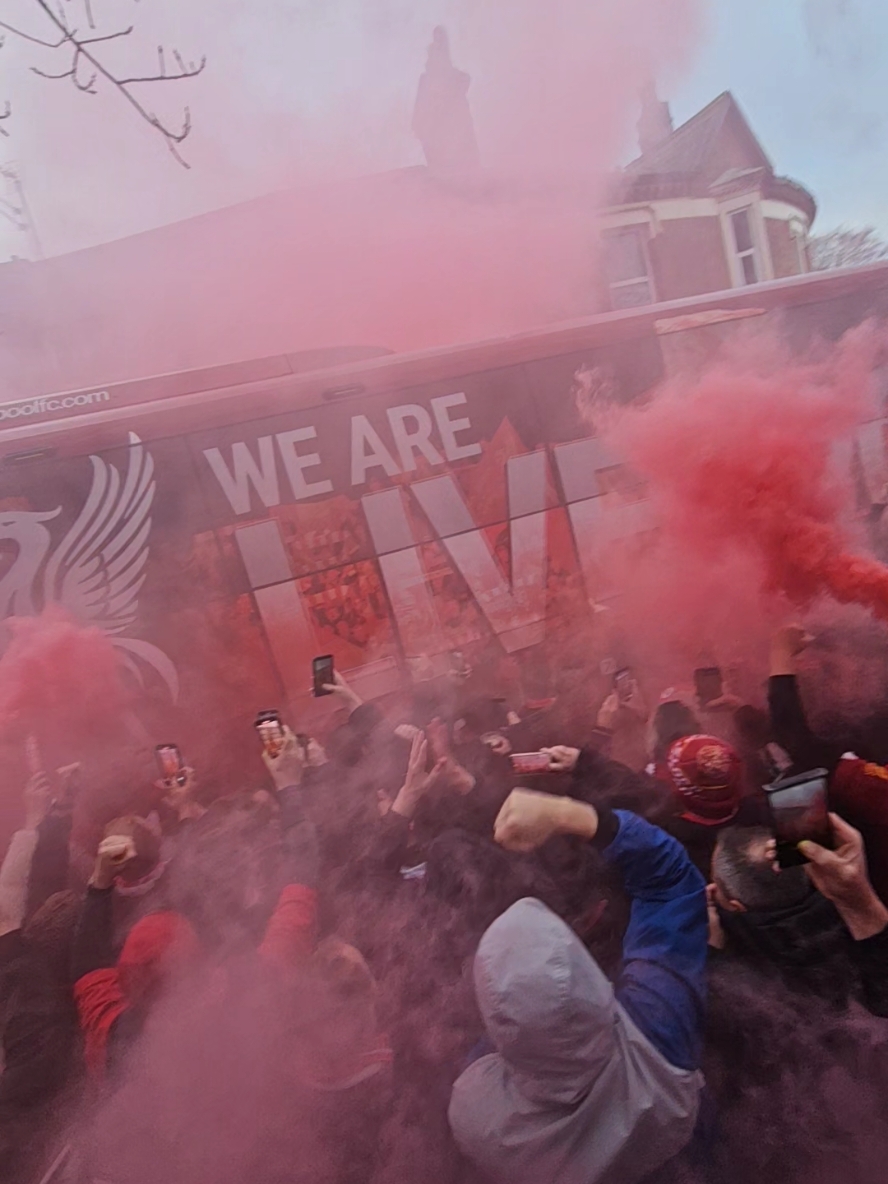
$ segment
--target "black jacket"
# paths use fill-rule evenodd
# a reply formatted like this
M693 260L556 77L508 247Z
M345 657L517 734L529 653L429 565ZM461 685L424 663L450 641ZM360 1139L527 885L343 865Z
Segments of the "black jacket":
M766 973L777 975L791 990L817 996L832 1006L842 1008L853 998L859 999L873 1014L888 1017L888 930L863 941L854 941L832 903L813 889L800 903L783 909L740 913L721 911L720 916L727 941L725 951L715 954L714 961L726 964L737 958Z

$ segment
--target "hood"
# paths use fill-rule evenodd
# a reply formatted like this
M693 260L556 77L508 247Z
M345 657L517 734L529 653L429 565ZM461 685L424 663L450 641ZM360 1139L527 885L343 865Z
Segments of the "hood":
M141 919L128 934L118 961L118 969L122 990L128 1002L134 1006L150 1004L165 984L193 964L199 952L199 944L191 924L176 913L166 911L151 914Z
M448 1112L453 1135L462 1152L491 1179L514 1184L637 1184L678 1152L692 1136L703 1075L674 1068L642 1034L616 1000L609 982L570 929L538 900L526 898L516 903L492 924L481 940L475 962L476 995L487 1031L497 1051L472 1063L455 1083Z
M572 1105L586 1094L617 1053L615 1030L617 1007L610 983L567 925L538 900L526 898L513 905L488 928L479 946L474 971L477 998L488 1036L510 1069L517 1089L532 1101Z

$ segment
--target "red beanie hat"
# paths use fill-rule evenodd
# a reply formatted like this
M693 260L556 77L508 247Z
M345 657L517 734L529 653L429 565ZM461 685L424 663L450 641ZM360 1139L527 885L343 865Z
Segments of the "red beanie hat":
M688 821L707 826L723 825L735 817L740 804L742 789L741 777L742 765L739 756L731 746L719 738L707 735L691 735L677 740L670 747L666 756L666 770L669 782L683 805L681 817Z
M199 949L198 939L190 923L175 912L164 911L147 915L136 923L128 935L118 961L118 969L122 989L129 1002L133 1004L149 1001L170 977L196 959Z

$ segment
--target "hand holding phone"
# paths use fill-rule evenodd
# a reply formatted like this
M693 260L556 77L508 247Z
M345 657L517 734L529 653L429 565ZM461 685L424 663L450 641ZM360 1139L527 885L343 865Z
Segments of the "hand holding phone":
M882 932L888 924L888 911L876 893L869 879L864 846L861 834L837 814L831 814L830 819L835 842L833 851L811 843L803 850L809 861L806 870L809 878L820 893L835 905L855 941L861 941Z
M254 725L262 744L264 753L273 759L277 757L284 747L286 735L284 726L278 710L271 710L259 711Z
M176 784L181 788L186 784L188 777L186 766L180 750L175 744L158 744L155 749L155 755L162 780L168 784Z
M336 693L328 688L334 685L334 661L332 655L314 657L312 664L313 686L313 693L315 697L322 697Z
M637 683L632 669L627 667L616 671L613 678L614 689L620 703L627 703L633 698L637 691Z
M776 840L777 860L781 869L802 865L809 861L797 844L806 841L811 841L830 851L834 844L827 797L828 772L824 769L816 769L796 776L779 780L764 788Z
M537 752L513 753L510 757L513 772L522 775L530 775L543 773L549 771L551 764L551 758L548 751L539 751Z
M266 747L263 752L262 757L268 771L278 791L300 785L306 765L306 751L289 728L284 725L282 729L282 737L280 743L274 742L273 749Z

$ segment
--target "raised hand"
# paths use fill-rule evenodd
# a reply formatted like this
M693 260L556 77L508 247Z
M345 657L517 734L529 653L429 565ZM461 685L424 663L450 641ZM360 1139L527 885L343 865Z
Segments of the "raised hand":
M523 789L514 789L502 807L494 825L494 840L508 850L520 853L531 853L557 834L574 834L589 839L594 838L598 827L598 814L592 806L569 799Z
M405 780L391 807L393 812L408 818L412 817L419 803L432 784L433 779L443 766L443 761L437 764L430 774L427 770L427 764L429 745L424 733L419 732L413 738Z
M548 748L540 749L550 757L550 770L554 772L573 772L576 767L580 754L580 749L564 745L557 745Z
M267 750L263 750L262 757L268 771L277 789L282 790L291 786L301 785L305 761L303 751L295 736L289 727L284 726L284 741L277 755L270 754Z
M332 683L323 684L323 689L336 696L352 711L363 705L363 701L350 686L338 670L334 670Z
M91 887L102 889L110 888L121 871L137 855L134 839L124 835L111 835L102 840L98 847L94 869L90 882Z
M855 939L860 940L882 931L888 924L888 911L877 896L869 880L863 841L859 832L838 815L829 814L836 843L835 850L829 850L811 841L799 842L798 847L807 860L806 871L816 888L835 904Z
M49 779L43 771L38 771L32 775L26 785L24 792L25 814L25 829L34 831L44 819L49 809L51 798L51 789Z

